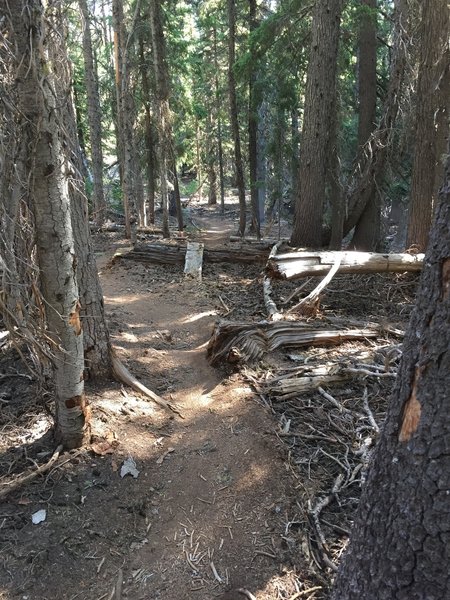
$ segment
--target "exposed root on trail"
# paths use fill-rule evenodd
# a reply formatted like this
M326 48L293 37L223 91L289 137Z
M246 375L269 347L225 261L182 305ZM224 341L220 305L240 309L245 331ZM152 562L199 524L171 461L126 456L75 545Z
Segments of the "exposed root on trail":
M116 355L113 349L111 353L113 373L117 380L122 383L129 386L134 390L143 394L158 405L177 414L180 418L184 418L177 408L177 407L168 402L153 392L138 380L125 366Z

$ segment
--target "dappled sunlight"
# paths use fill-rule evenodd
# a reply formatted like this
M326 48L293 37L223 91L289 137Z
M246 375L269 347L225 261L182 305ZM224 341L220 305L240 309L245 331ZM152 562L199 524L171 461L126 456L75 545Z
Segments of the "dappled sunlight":
M204 311L204 312L192 315L180 320L180 323L186 324L195 322L206 317L217 316L217 313L218 314L216 310L212 310L210 311Z

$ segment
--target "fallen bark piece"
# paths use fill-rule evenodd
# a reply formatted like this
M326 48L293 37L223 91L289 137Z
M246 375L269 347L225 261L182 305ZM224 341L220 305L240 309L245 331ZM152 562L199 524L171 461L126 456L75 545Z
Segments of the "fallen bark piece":
M192 242L188 242L185 262L184 273L187 276L195 279L200 282L202 278L202 266L203 258L204 244L200 243Z
M272 323L264 321L256 324L222 322L216 325L208 345L207 354L212 365L219 365L225 362L235 363L241 361L250 361L260 359L267 353L271 352L280 347L298 347L303 346L336 344L351 340L378 337L381 328L339 329L311 328L307 323L281 322Z
M358 273L389 272L421 271L424 254L411 255L406 253L400 254L385 254L351 251L328 251L322 252L306 251L298 252L292 252L279 254L269 258L267 265L267 273L273 278L293 280L312 275L316 276L327 275L340 258L340 263L338 272L343 274Z

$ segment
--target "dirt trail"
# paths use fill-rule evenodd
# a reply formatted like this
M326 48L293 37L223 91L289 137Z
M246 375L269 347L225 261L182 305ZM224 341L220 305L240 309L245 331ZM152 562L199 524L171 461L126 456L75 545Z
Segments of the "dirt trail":
M276 598L275 590L281 587L289 594L296 592L295 575L285 563L282 535L287 510L289 479L270 432L274 426L273 420L256 401L250 389L236 376L228 377L209 366L206 360L206 348L220 305L213 294L215 279L221 279L220 267L206 268L203 284L184 279L180 268L119 264L112 269L102 269L102 277L106 306L120 325L113 335L114 346L134 373L145 373L144 383L178 404L184 420L154 410L150 427L134 417L119 435L123 456L127 453L135 459L142 474L136 481L125 480L120 485L128 485L136 502L145 504L145 517L135 533L136 540L124 566L124 587L129 597L174 600L190 598L208 599L222 596L225 591L241 588L251 591L258 600ZM224 228L223 220L196 216L195 223L203 229L194 235L211 245L222 243L228 236L232 225ZM244 598L237 592L226 597Z

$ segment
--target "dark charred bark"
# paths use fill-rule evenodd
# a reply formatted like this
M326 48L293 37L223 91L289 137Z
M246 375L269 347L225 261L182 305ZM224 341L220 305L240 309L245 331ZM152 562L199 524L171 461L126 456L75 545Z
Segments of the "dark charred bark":
M422 3L422 16L420 42L419 71L416 104L416 116L415 149L412 174L407 242L407 247L414 245L422 250L426 247L431 224L433 208L437 198L437 190L435 186L436 169L440 172L439 163L441 159L439 145L443 124L444 132L448 132L449 88L449 53L448 49L449 29L449 10L447 0L437 0ZM446 115L447 124L441 122L442 114Z
M448 159L446 177L440 196L440 204L430 238L415 307L403 345L403 359L379 444L376 449L356 517L350 543L335 584L332 600L439 600L450 597L450 578L448 567L450 540L450 461L449 450L450 428L450 220L450 163Z

